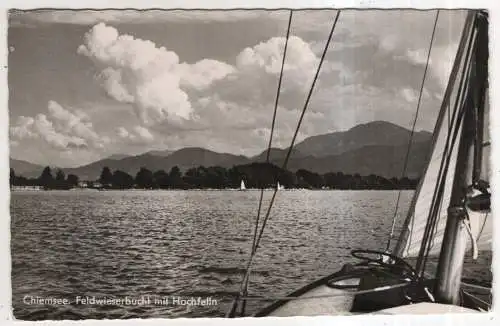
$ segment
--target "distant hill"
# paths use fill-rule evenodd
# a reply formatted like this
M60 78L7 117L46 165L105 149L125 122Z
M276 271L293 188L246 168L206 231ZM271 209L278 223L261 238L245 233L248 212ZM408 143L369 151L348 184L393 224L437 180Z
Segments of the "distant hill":
M400 178L403 172L404 162L407 151L407 146L403 145L395 146L388 146L370 145L339 154L321 157L310 156L300 159L292 160L287 168L293 171L301 168L318 173L337 172L341 172L345 174L353 174L368 175L372 174L382 176L388 178L395 177ZM420 142L415 144L411 147L407 166L405 176L412 178L416 178L420 176L423 171L430 148L430 142Z
M365 175L373 174L386 177L401 177L409 139L411 132L404 128L388 122L377 121L360 125L345 131L309 137L294 147L287 169L294 171L302 168L316 173L337 172ZM202 148L192 147L173 151L166 150L160 151L151 151L141 155L120 157L115 155L80 167L63 169L66 174L71 173L78 175L82 179L94 180L99 177L103 167L107 166L113 171L118 169L133 175L143 166L153 171L162 170L169 171L173 166L177 166L182 170L200 166L221 166L227 168L237 165L249 164L253 162L265 162L267 150L253 157L216 152ZM414 132L406 175L413 178L421 175L427 156L430 149L431 133L424 131ZM22 161L11 159L11 166L15 169L16 174L28 177L39 176L44 167ZM271 148L270 163L282 166L287 153L287 149Z
M388 177L401 177L410 138L411 131L397 125L383 121L376 121L356 126L346 131L320 135L309 137L295 146L288 163L288 169L293 170L304 169L319 173L336 172L365 175L373 174ZM431 142L432 134L426 131L421 131L413 133L408 163L406 177L418 177L422 173ZM289 149L283 149L271 148L270 162L281 166ZM263 162L266 158L267 150L252 158L253 161Z
M146 153L155 156L165 157L168 156L174 152L175 151L169 150L153 150Z
M120 160L130 156L131 155L123 154L114 154L110 156L106 159L119 160Z
M216 166L231 167L235 165L244 164L248 163L250 160L246 156L240 155L235 155L227 153L219 153L201 148L183 148L171 154L167 157L168 161L172 164L172 166L176 165L183 169L198 166Z
M26 177L39 177L44 168L43 166L31 163L26 161L14 159L10 158L10 168L14 168L16 175L22 175Z
M106 158L108 159L119 160L129 157L142 155L147 154L154 156L165 157L173 153L175 151L169 150L153 150L140 154L133 155L127 154L114 154Z
M369 123L358 125L346 131L326 134L309 137L295 146L296 150L305 156L326 157L324 156L336 155L370 146L407 146L410 139L411 131L397 125L383 121L375 121ZM432 134L426 131L414 132L412 139L413 143L428 142L431 140Z
M88 179L93 180L99 177L103 167L107 166L113 171L118 169L133 175L135 175L141 167L145 167L153 171L162 170L169 171L172 167L177 166L182 170L200 166L220 166L229 168L235 165L244 164L250 162L247 157L223 153L218 153L201 148L184 148L174 152L167 156L158 156L148 153L136 156L127 157L120 160L105 159L83 166L75 168L64 169L64 173L72 173L78 175L82 179Z
M270 155L270 162L279 166L283 166L282 165L290 148L283 149L277 148L271 148ZM265 150L258 155L251 157L250 160L254 162L265 162L267 157L267 150ZM302 152L294 148L290 156L290 160L303 158L307 156L302 153Z

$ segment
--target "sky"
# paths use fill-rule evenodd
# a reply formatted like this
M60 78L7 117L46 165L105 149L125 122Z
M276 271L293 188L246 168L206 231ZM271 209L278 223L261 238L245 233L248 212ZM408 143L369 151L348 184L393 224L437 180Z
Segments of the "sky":
M8 72L11 157L39 164L73 168L116 154L136 154L154 150L173 150L185 147L201 147L216 151L252 156L267 148L290 11L241 10L231 11L147 10L99 10L93 11L46 10L42 11L11 11L9 17L8 40ZM346 130L356 125L376 120L385 120L410 129L413 124L437 11L397 10L346 10L341 13L298 137L298 141L314 135ZM273 147L289 146L335 16L336 10L293 11L291 28L277 113ZM432 132L465 19L465 12L440 10L416 128Z

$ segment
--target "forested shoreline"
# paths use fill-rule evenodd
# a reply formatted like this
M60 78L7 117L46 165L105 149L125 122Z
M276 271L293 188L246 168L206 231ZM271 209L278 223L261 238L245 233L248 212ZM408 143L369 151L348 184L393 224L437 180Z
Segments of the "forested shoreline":
M368 190L375 189L385 190L404 189L415 189L419 179L401 178L386 178L375 175L362 176L358 174L351 175L340 172L333 172L322 174L315 173L301 168L295 172L284 170L272 163L250 163L252 164L234 166L228 169L220 166L190 168L183 172L176 165L168 172L161 170L154 172L146 168L141 168L135 176L120 170L111 171L107 166L103 168L99 178L95 180L81 180L76 174L70 174L66 176L61 169L54 171L49 167L45 167L39 178L27 178L16 174L15 170L10 168L10 187L39 187L46 190L56 189L61 190L67 190L75 188L119 189L230 189L239 188L242 179L247 188L274 188L278 182L287 189L364 189Z

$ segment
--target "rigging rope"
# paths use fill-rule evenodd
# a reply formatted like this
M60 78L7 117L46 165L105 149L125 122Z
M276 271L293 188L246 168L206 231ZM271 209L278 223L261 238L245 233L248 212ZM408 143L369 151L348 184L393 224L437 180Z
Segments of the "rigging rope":
M283 74L287 51L289 38L290 35L292 18L293 14L293 10L290 10L289 18L288 22L283 55L276 94L274 108L269 140L268 145L266 159L266 163L269 163L273 137L279 100ZM252 244L251 251L250 255L254 255L256 248L255 249L258 229L261 212L264 190L264 185L262 184L259 201L257 217L256 219L253 238ZM242 292L244 297L248 290L248 281L247 281ZM245 308L245 301L242 304L242 315L244 314Z
M337 13L330 32L329 36L325 45L324 50L320 59L316 73L313 80L307 97L300 117L292 139L291 144L289 148L283 164L281 168L283 170L285 170L287 166L294 145L302 122L314 89L315 85L320 73L323 62L326 56L327 51L340 14L340 9ZM267 210L258 238L257 238L255 250L256 250L261 239L265 228L266 223L269 217L271 209L275 199L277 192L277 188L275 188L274 192Z
M403 232L401 240L404 241L404 244L400 241L397 248L399 254L404 254L405 251L408 256L410 246L411 246L413 234L415 227L415 223L416 217L408 214L403 227ZM434 132L432 144L433 148L434 148L438 140L439 128L443 118L444 118L444 110L447 109L448 115L448 126L450 129L450 100L453 90L453 85L449 82L446 88L443 98L443 102ZM463 28L462 35L455 58L452 70L450 71L449 81L455 81L459 72L461 62L463 55L463 50L466 46L466 39L465 35L470 23L467 19ZM421 188L423 184L423 178L421 180L411 204L410 211L415 209L416 201L417 198L420 194ZM433 160L431 155L427 163L428 167ZM426 169L425 173L427 173Z
M433 202L431 204L429 213L428 222L425 229L420 251L417 261L417 270L422 274L425 269L426 262L433 244L433 240L438 232L436 227L440 219L438 212L441 206L445 188L445 176L447 175L452 153L453 153L453 148L448 148L448 142L445 149L446 155L443 155L441 165L438 181L439 185L436 185L437 189L434 194ZM451 146L455 143L458 136L458 132L460 129L460 123L463 117L464 110L461 110L458 116L451 140ZM449 129L447 142L449 141L449 137L452 131Z
M426 78L433 44L438 20L440 11L438 8L436 15L434 23L429 46L429 50L427 55L426 64L424 71L418 99L416 111L412 126L407 149L404 162L402 176L401 174L402 179L405 176L407 168L412 142L415 131L416 123L418 119L419 112ZM392 224L391 229L387 243L386 247L386 251L389 252L390 247L392 238L393 238L397 216L402 190L400 189L398 193Z
M462 281L461 284L464 286L475 289L484 290L490 292L492 292L492 288L490 287L483 286L466 282Z
M435 235L436 225L439 220L437 203L441 201L444 194L445 182L445 178L447 174L453 150L453 145L456 141L460 127L461 122L465 113L465 108L470 100L470 84L467 84L471 73L472 59L472 49L474 42L474 21L471 27L472 28L464 63L462 75L459 84L459 89L455 101L452 122L458 110L458 116L455 122L455 127L450 143L450 135L453 130L448 130L447 139L445 150L441 164L439 175L436 186L439 188L435 191L423 239L417 262L417 270L422 274L425 269L426 264L431 248L431 243L430 239Z
M270 159L270 155L275 125L277 112L281 87L284 68L290 33L293 12L294 11L290 10L289 18L285 42L283 55L277 90L275 100L272 122L270 131L270 135L268 145L266 159L266 163L269 163ZM260 216L263 198L264 189L264 185L262 185L261 189L257 216L255 225L253 242L252 245L251 252L255 251L254 250Z
M308 106L323 63L336 26L340 15L340 10L338 10L334 20L320 60L314 77L305 102L296 128L286 156L282 166L282 170L286 169L289 159L304 117ZM237 303L244 290L248 285L249 277L251 269L251 265L255 256L267 222L269 218L272 207L277 194L278 189L276 186L261 226L258 236L255 240L249 260L247 264L246 270L239 293L233 302L230 312L230 314L234 313L237 307Z
M442 178L443 166L445 161L445 157L448 152L449 144L452 131L454 125L449 124L448 127L447 136L444 149L443 154L439 157L441 161L439 170L435 185L435 190L432 195L431 208L435 205L435 201L436 193L439 183ZM463 36L460 42L454 65L449 80L455 83L457 75L459 72L463 55L463 50L466 46L467 38ZM449 83L445 92L443 103L443 106L447 106L449 111L452 91L454 87L454 84ZM415 227L415 222L416 218L414 215L411 219L411 225L408 240L406 246L408 251L411 245L413 234ZM467 20L461 35L465 35L471 23ZM457 110L453 110L451 121L455 121L455 117L457 113ZM435 134L439 135L439 124L435 129ZM462 77L458 85L462 85L464 76L462 72ZM458 101L460 95L456 94L456 101ZM428 229L428 222L424 228ZM455 102L455 108L456 108L458 102ZM438 125L439 123L439 117L438 119ZM436 138L435 142L437 142Z
M479 232L476 238L476 242L479 242L481 236L484 230L488 217L488 212L486 212L484 218L483 223Z
M471 227L470 218L466 210L467 218L468 219L464 221L464 227L465 227L467 232L469 235L472 245L472 251L473 259L476 260L478 256L478 251L477 242L473 234Z
M482 303L488 307L488 310L492 309L491 308L491 304L483 300L469 292L464 290L462 290L462 292L468 295L478 301Z

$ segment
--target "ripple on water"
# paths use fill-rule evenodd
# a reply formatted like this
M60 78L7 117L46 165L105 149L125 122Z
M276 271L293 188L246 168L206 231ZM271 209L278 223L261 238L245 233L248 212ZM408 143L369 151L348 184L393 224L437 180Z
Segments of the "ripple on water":
M11 208L12 226L11 235L13 302L16 319L34 320L55 319L91 319L224 316L239 288L249 253L260 192L210 191L110 191L97 193L80 191L52 192L13 192ZM351 261L349 253L352 248L384 248L387 234L379 234L390 227L392 214L397 193L388 191L304 191L300 192L280 192L270 217L255 259L250 280L251 293L257 295L277 296L284 295L313 280L336 271L345 263ZM210 296L220 301L219 305L202 307L147 305L138 307L127 305L87 305L49 306L25 305L21 299L26 295L73 297L79 296L116 297L149 295L161 297L175 295ZM491 273L483 268L492 262L488 260L468 276L491 279ZM248 301L247 312L252 314L265 302ZM402 209L407 208L412 191L403 192ZM266 193L264 205L268 204L270 194Z

